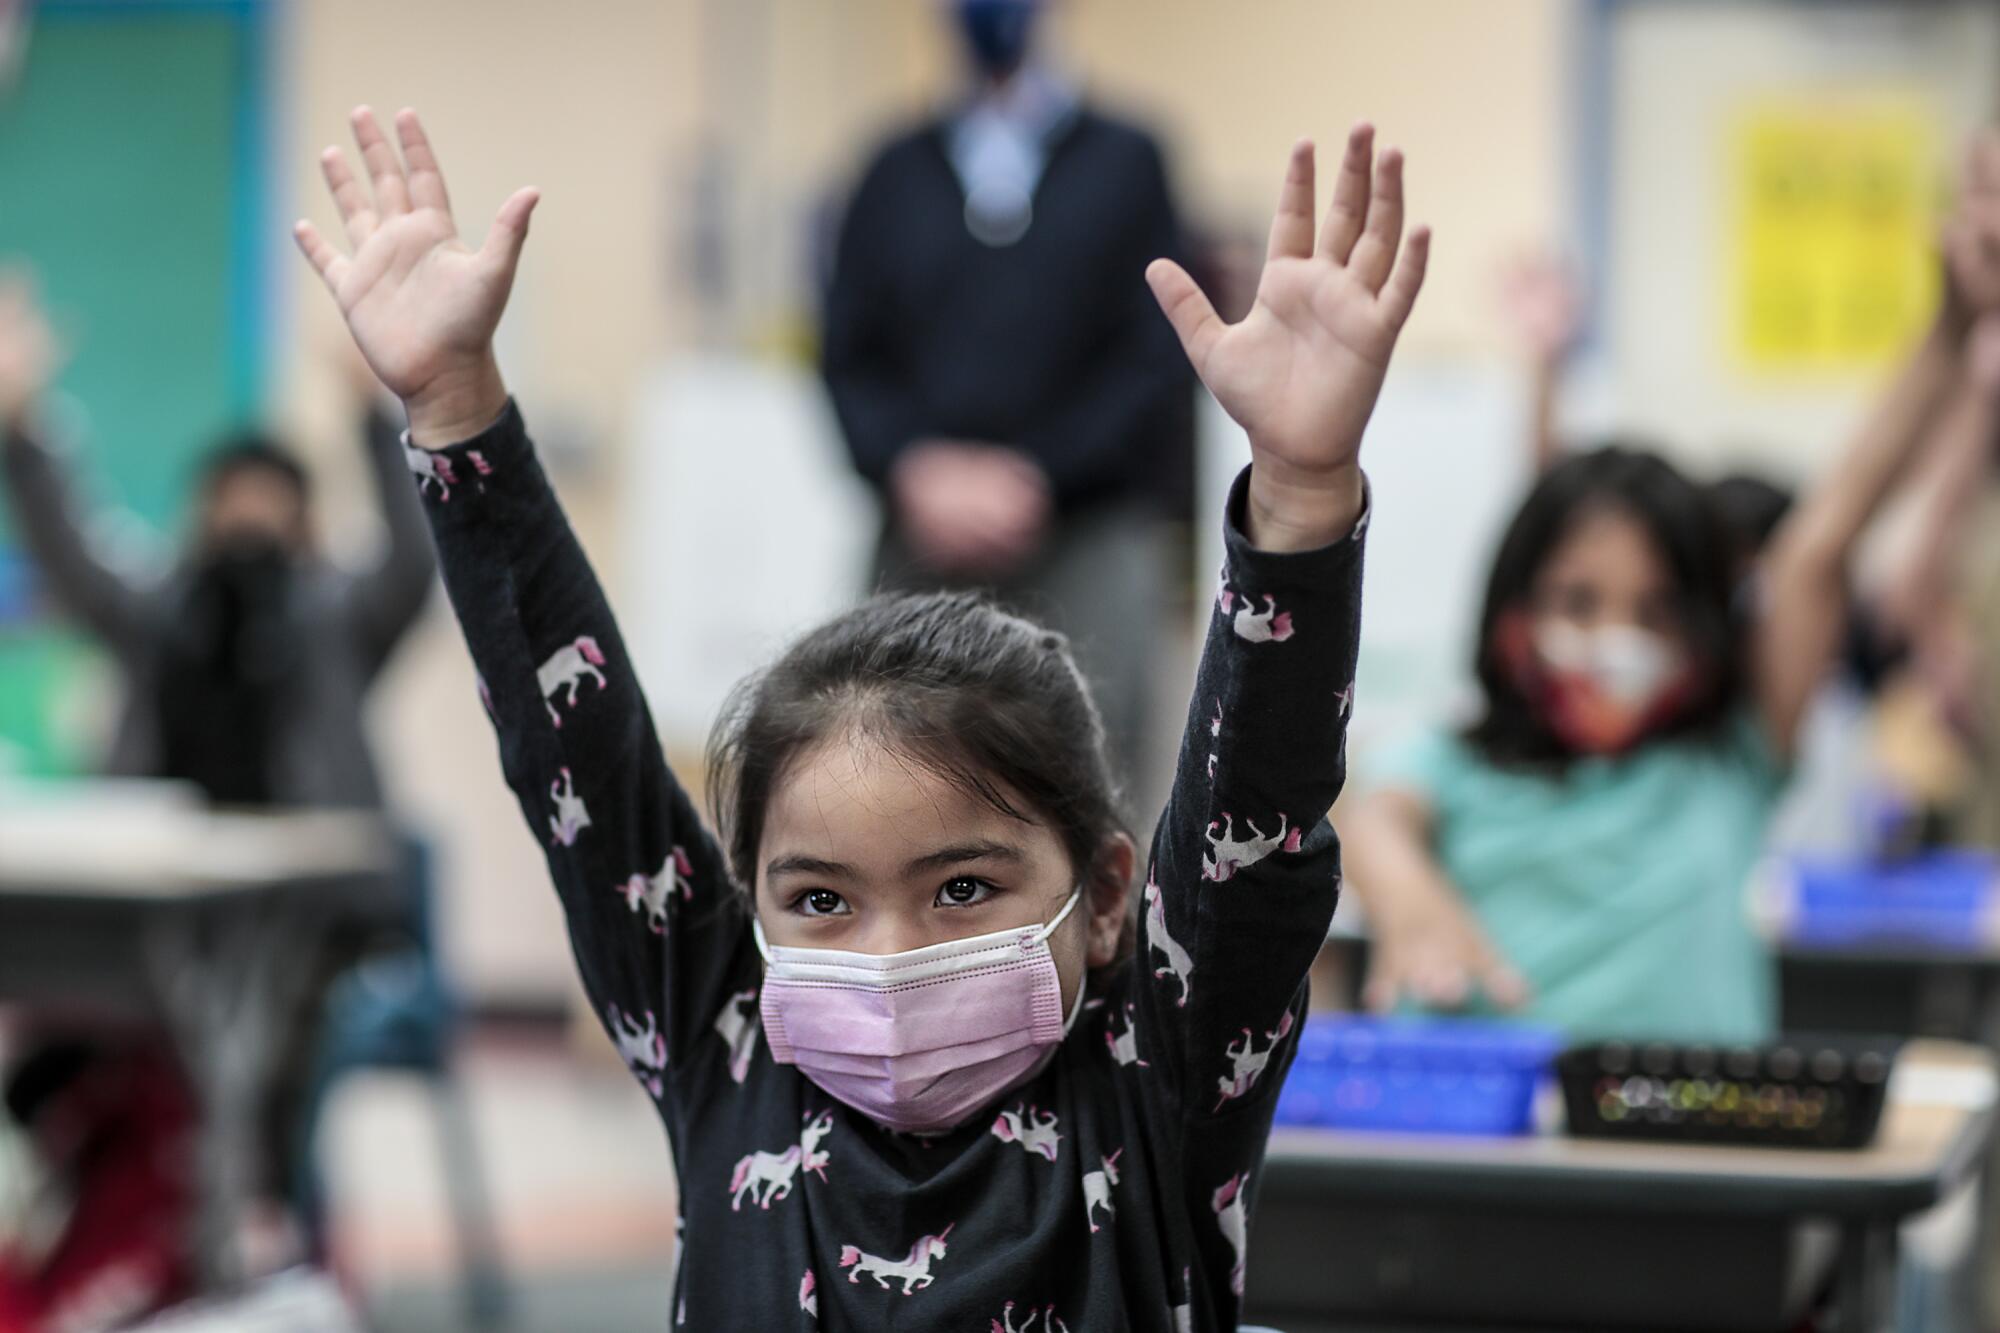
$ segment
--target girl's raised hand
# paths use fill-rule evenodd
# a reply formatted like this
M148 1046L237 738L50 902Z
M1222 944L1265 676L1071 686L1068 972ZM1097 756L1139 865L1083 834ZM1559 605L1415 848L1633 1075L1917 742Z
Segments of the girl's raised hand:
M480 433L505 407L506 391L493 356L492 337L507 300L538 192L520 189L503 204L481 247L475 251L460 241L441 172L416 114L406 108L395 117L401 158L366 106L352 112L353 131L367 172L367 184L356 178L340 148L329 146L320 159L354 252L343 255L305 219L295 225L296 240L334 295L358 348L380 381L405 402L413 442L425 447L443 447Z
M1253 455L1250 489L1250 537L1256 545L1274 549L1307 549L1339 539L1358 517L1362 495L1358 462L1361 437L1379 393L1398 334L1408 317L1423 281L1431 234L1421 226L1403 240L1403 160L1397 149L1373 152L1373 128L1363 123L1350 132L1328 214L1315 235L1314 152L1309 141L1294 146L1271 231L1267 258L1252 311L1236 325L1225 324L1188 274L1171 260L1154 261L1146 277L1202 380L1229 414L1248 432Z

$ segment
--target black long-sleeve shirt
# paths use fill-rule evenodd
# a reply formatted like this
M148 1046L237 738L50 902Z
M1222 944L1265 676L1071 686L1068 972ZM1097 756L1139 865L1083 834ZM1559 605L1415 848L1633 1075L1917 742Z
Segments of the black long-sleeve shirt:
M927 1140L888 1132L771 1059L758 1025L761 964L722 853L666 765L632 666L602 592L543 475L514 407L481 436L434 455L412 449L447 582L498 730L503 771L546 852L589 998L632 1071L656 1103L676 1155L683 1227L676 1321L694 1329L959 1329L1184 1330L1235 1327L1246 1254L1245 1222L1278 1092L1305 1009L1305 978L1336 903L1338 844L1324 816L1344 780L1344 734L1358 634L1362 530L1323 551L1279 556L1252 550L1231 518L1227 558L1169 803L1152 841L1137 954L1087 1007L1047 1068L951 1132Z
M1192 429L1192 381L1184 358L1143 277L1151 259L1181 254L1181 239L1158 146L1144 132L1085 108L1056 130L1033 202L1033 223L1015 243L995 247L975 238L965 223L966 197L949 158L945 123L928 125L890 142L868 166L850 202L840 234L824 321L822 367L854 464L879 487L902 451L919 438L938 437L1017 447L1043 467L1062 511L1162 487L1161 468L1187 465L1185 434Z

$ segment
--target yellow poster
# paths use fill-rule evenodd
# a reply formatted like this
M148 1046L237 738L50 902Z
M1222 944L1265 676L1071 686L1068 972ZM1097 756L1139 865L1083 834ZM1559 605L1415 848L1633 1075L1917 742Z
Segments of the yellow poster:
M1915 97L1770 99L1747 106L1731 125L1733 263L1729 275L1730 344L1743 368L1760 374L1875 368L1896 355L1925 325L1939 296L1934 237L1940 165L1936 124Z

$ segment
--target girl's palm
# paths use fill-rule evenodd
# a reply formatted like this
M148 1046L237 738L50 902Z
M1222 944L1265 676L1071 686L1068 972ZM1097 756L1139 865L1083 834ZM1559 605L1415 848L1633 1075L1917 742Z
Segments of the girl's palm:
M1354 465L1362 433L1382 384L1394 345L1423 281L1429 232L1420 227L1402 244L1402 158L1394 149L1374 155L1371 128L1362 124L1349 137L1331 207L1314 245L1314 151L1308 142L1295 146L1271 231L1267 260L1252 310L1238 324L1224 324L1190 276L1171 260L1156 261L1147 272L1153 289L1203 382L1248 435L1259 462L1305 477Z
M385 386L407 401L490 358L491 340L509 294L529 218L538 196L532 189L518 191L504 203L483 246L475 251L460 241L441 174L417 116L406 109L396 118L402 161L365 106L353 114L355 132L373 193L354 176L340 150L330 147L321 155L324 173L354 248L352 256L342 255L307 221L296 226L298 242L333 293L361 353Z

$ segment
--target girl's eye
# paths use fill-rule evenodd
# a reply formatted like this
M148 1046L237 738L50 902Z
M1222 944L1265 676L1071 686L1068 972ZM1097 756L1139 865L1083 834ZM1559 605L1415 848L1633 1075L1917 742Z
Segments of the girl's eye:
M947 881L939 890L935 900L935 906L946 908L964 907L976 905L990 898L995 891L994 886L982 880L969 876L960 876Z
M839 894L833 891L824 889L812 889L802 894L795 904L795 909L808 916L827 916L845 914L849 909Z

